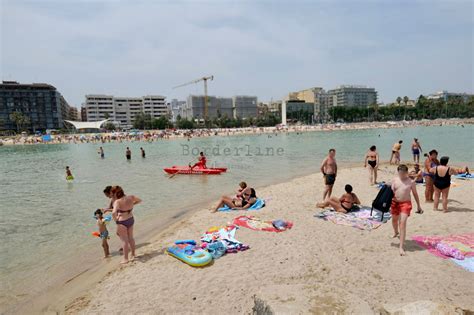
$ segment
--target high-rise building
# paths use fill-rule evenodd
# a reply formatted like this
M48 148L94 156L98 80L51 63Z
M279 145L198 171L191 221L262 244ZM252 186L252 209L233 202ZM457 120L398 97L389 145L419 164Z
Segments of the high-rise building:
M211 119L223 117L226 115L230 118L234 117L233 116L232 111L232 99L228 98L212 96L207 96L207 118ZM185 117L189 119L197 119L201 120L204 119L204 111L205 97L201 95L189 95L186 102L185 111Z
M234 118L238 118L237 117L245 119L248 118L257 117L258 112L257 109L257 105L258 101L256 96L235 96L232 98L233 102L234 114Z
M283 99L286 101L303 101L307 103L317 103L318 101L317 95L322 91L323 91L323 88L319 87L312 87L314 88L310 88L303 90L302 90L295 92L290 92L286 98Z
M47 129L59 129L64 128L64 120L78 119L73 117L77 113L77 109L70 106L61 94L54 86L44 83L22 84L15 81L3 81L0 85L0 119L2 122L0 125L4 130L17 130L17 124L9 118L13 112L19 112L28 118L29 123L25 124L22 128L33 131L44 131Z
M157 118L168 115L169 111L165 101L165 97L157 95L149 95L141 97L116 97L109 95L86 95L86 100L84 105L85 109L85 113L87 121L92 122L108 119L112 120L122 128L132 128L136 116L140 113L148 114L153 118Z
M329 102L329 107L334 106L357 107L366 107L377 103L377 93L375 89L364 86L348 85L342 85L332 90L328 90L329 97L327 99Z

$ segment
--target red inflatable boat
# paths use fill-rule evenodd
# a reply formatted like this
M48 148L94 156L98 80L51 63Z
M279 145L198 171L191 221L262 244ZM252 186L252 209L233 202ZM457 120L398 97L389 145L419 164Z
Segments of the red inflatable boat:
M218 175L224 172L226 172L227 168L200 168L196 167L192 169L188 166L173 166L170 168L164 168L164 171L169 174L179 174L200 175Z

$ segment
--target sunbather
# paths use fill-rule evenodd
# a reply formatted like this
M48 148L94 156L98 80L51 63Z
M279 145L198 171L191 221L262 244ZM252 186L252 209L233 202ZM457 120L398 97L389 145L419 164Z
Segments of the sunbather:
M323 202L317 204L317 207L324 208L330 206L337 212L347 213L351 211L354 205L361 203L359 199L356 194L352 192L354 188L350 185L346 185L345 188L346 193L343 194L340 198L332 197L328 198Z
M217 212L219 208L220 208L226 205L233 210L245 210L251 207L257 200L256 192L253 188L247 187L242 192L242 199L232 198L227 196L223 196L215 208L212 212Z

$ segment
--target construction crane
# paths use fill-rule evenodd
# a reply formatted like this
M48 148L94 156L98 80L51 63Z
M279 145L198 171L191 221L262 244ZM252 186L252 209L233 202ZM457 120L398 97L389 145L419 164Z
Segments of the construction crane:
M207 120L208 106L208 96L207 91L208 93L207 85L207 81L210 80L212 81L214 78L213 74L209 76L200 78L187 83L182 84L174 87L172 88L174 89L192 84L195 84L201 81L204 81L204 120Z

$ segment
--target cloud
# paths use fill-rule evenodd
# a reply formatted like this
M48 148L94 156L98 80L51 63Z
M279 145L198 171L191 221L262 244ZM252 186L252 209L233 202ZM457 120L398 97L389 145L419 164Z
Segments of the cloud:
M373 1L301 2L277 2L105 1L101 2L91 1L2 1L1 61L2 78L28 82L47 82L55 85L72 105L81 105L85 94L98 93L131 96L157 94L184 99L188 93L201 93L202 85L190 86L173 90L174 86L211 73L216 79L209 84L210 94L228 96L238 94L257 95L261 100L278 99L290 91L315 86L332 88L340 84L365 84L376 87L383 101L390 101L402 94L412 97L442 89L472 92L472 33L472 2L377 2Z

